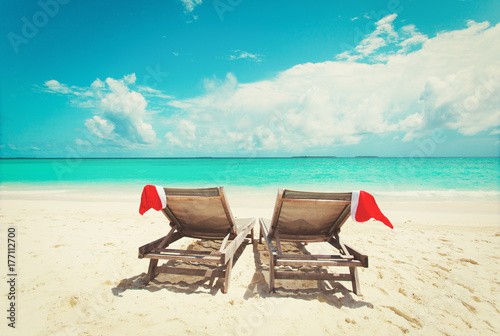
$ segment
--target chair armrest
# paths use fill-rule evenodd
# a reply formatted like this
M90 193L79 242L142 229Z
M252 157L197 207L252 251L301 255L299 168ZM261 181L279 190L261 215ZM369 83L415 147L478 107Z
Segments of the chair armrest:
M360 261L362 264L364 268L368 268L368 263L369 257L366 255L356 250L355 248L344 243L345 244L343 244L347 251L350 255L354 256L355 259ZM328 242L333 246L338 249L341 247L339 243L335 238L331 238Z
M239 248L243 241L254 226L256 222L256 219L254 218L245 226L231 242L230 244L229 244L221 251L222 255L222 260L224 264L228 262L234 255L237 249Z
M277 252L273 244L270 235L269 237L269 232L267 227L262 218L259 219L261 234L264 238L264 241L267 248L270 254L275 255L277 255Z

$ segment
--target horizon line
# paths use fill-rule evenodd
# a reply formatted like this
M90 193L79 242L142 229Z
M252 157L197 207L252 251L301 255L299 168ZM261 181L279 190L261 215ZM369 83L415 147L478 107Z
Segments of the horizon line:
M77 160L84 159L82 160L103 159L297 159L320 158L329 158L333 159L337 158L341 159L348 158L364 159L379 158L411 158L415 159L428 158L500 158L500 156L429 156L421 157L399 156L377 156L371 155L349 156L340 156L318 155L304 155L302 156L200 156L178 157L81 157L77 158L57 157L0 157L0 160L9 159L20 159L35 160L39 159L41 160L45 159L62 160L66 159L71 160Z

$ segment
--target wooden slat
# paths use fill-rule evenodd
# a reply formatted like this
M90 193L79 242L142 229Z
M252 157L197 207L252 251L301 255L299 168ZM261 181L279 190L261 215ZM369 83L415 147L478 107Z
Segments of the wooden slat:
M147 244L140 247L139 248L139 258L144 258L144 255L148 253L153 249L155 248L167 238L168 238L167 242L169 244L183 237L179 232L175 232L169 237L170 232L168 235L167 235Z
M291 266L299 267L304 266L342 266L355 267L359 267L363 266L361 262L357 260L340 259L336 260L302 260L280 259L276 259L276 265Z
M279 234L279 230L277 231L276 231L274 236L276 243L277 250L278 254L282 254L281 243Z
M263 219L259 219L260 225L260 229L263 239L264 237L264 242L270 254L277 254L277 253L274 247L265 223L264 223Z
M280 240L284 242L324 242L328 240L328 237L325 235L298 235L286 234L280 233Z
M221 233L215 232L204 232L188 230L184 230L183 229L182 234L187 237L202 239L215 240L222 240L226 237L226 232ZM232 237L231 235L230 238Z
M191 250L171 249L155 248L154 250L153 248L153 253L158 253L162 252L171 254L173 253L183 255L183 254L190 255L206 255L219 256L221 252L215 251L201 251Z
M228 221L229 222L231 227L231 231L234 236L237 234L236 224L235 223L234 218L228 204L224 189L223 187L219 187L219 193L222 205Z
M289 279L312 280L326 280L349 281L353 280L351 274L343 273L345 274L335 274L329 273L323 272L325 273L301 272L294 272L279 271L275 272L275 279Z
M279 218L280 213L281 211L282 203L282 199L284 191L283 189L279 188L278 191L277 199L276 200L275 207L271 221L271 225L269 234L272 238L274 236Z
M225 249L226 246L228 241L231 234L229 233L228 233L222 242L220 247L219 252L220 252Z
M161 266L162 273L170 274L187 275L194 276L211 277L213 276L218 277L222 277L225 275L225 271L220 269L199 269L191 268L171 267Z
M164 237L162 237L154 241L139 247L139 253L138 257L142 259L143 257L144 259L144 254L148 253L149 252L157 246L166 236Z
M344 256L338 255L311 255L291 254L279 254L278 253L277 258L290 259L308 259L312 260L325 259L346 259ZM347 259L353 259L355 258L352 256L348 256Z
M283 197L289 199L314 199L337 200L341 200L350 201L352 196L352 192L344 193L318 192L307 192L301 191L285 190Z
M164 188L165 193L167 196L189 196L204 197L217 196L219 195L219 191L217 187L213 187L209 188Z
M338 206L342 205L346 205L350 204L350 201L339 200L321 199L304 199L294 198L288 199L284 198L282 199L283 203L290 203L309 204L313 204L311 205L318 204L330 204Z
M220 199L220 196L167 196L167 206L169 200L176 201L207 201L216 200Z
M170 231L158 245L157 248L163 248L169 245L173 236L173 235L176 230L175 226L174 228L173 226Z
M218 263L223 263L221 257L211 256L183 256L176 254L153 253L149 253L144 255L144 258L161 259L175 260L191 262L197 262Z

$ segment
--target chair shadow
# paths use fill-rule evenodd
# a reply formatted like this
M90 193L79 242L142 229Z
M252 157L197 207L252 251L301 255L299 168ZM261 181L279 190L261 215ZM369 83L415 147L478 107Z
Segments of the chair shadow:
M225 266L177 261L169 261L156 267L155 274L155 278L146 285L144 283L144 279L147 273L144 272L129 278L122 279L119 284L111 289L113 295L121 297L123 292L130 290L147 290L151 292L156 292L165 289L177 293L194 294L209 293L212 295L216 295L218 291L222 289L224 284L224 278L219 278L216 276L209 277L173 274L164 271L169 267L180 267L204 270L204 271L211 270L223 269ZM193 242L187 249L190 250L194 249L208 251L218 251L222 242L221 240L205 240L201 239ZM245 248L250 243L245 239L236 251L233 258L233 268L242 254Z
M292 298L309 301L316 300L330 305L337 308L345 307L354 308L359 308L363 307L374 308L373 304L362 299L340 283L335 281L313 280L275 280L275 293L269 293L269 254L265 244L255 244L253 248L255 267L255 272L251 281L244 295L244 299L249 299L258 295L261 297ZM281 242L283 253L299 253L308 255L312 254L300 243L287 243ZM321 273L329 272L324 267L308 267L307 270L312 272Z

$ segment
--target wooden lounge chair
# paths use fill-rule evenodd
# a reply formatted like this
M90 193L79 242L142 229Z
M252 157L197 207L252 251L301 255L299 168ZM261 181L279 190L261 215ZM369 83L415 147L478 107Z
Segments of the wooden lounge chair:
M274 291L274 279L332 280L343 281L351 281L353 292L360 295L357 271L357 267L368 267L368 257L346 244L340 239L339 234L342 226L350 216L351 204L351 193L327 193L305 192L279 189L272 220L260 219L260 242L263 237L269 253L270 291ZM300 242L304 243L327 242L337 249L339 254L333 255L283 254L280 242ZM349 268L349 273L337 274L329 273L324 271L319 273L296 270L292 271L278 270L278 266L291 266L295 267L310 266L344 266Z
M182 189L164 188L167 200L166 208L161 210L170 222L171 230L167 235L139 248L139 258L151 258L145 282L146 286L155 276L155 269L160 259L218 264L217 269L203 270L190 268L172 267L162 267L167 273L211 277L224 277L223 293L227 292L229 286L232 264L235 253L249 233L251 241L253 241L253 229L256 219L234 219L227 203L223 187L216 188L192 189ZM220 250L211 252L173 249L167 249L168 245L183 237L216 240L222 240Z

